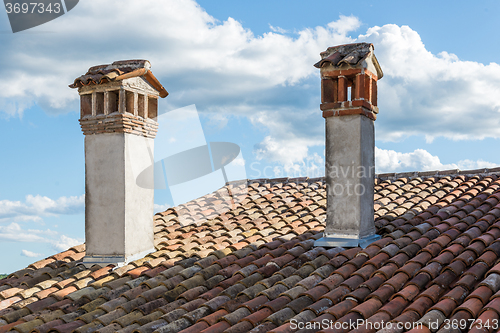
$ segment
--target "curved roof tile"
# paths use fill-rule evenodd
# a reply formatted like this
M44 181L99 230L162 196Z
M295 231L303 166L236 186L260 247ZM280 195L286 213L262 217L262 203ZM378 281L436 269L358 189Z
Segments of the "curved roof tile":
M495 320L500 317L500 263L500 171L481 170L479 174L466 173L430 177L385 175L376 179L374 196L376 201L375 224L382 239L364 248L315 248L312 243L322 235L324 227L326 196L324 179L301 179L253 180L231 184L211 194L155 215L155 224L157 251L120 268L94 266L88 269L80 265L84 250L83 244L35 263L0 280L0 332L183 332L291 332L295 321L319 323L326 319L335 323L365 321L365 325L344 332L376 332L375 324L382 321L431 323L476 318ZM180 222L189 220L194 222L187 225ZM234 194L231 201L228 190Z

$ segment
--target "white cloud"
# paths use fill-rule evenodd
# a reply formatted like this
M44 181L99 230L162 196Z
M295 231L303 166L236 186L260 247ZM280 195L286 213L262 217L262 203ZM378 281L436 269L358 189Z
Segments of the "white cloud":
M323 158L316 153L307 156L301 160L295 163L289 163L282 166L284 167L275 167L273 170L276 177L280 177L284 176L291 177L304 177L306 176L310 178L322 177L324 174L325 163Z
M384 76L379 82L379 101L380 113L376 122L378 140L396 141L413 135L424 136L429 143L439 136L455 140L480 139L488 137L500 138L500 84L500 66L495 63L485 65L477 62L460 60L457 56L444 51L436 55L427 50L418 33L407 26L398 26L389 24L382 27L371 27L365 34L358 37L355 41L368 41L375 44L375 52L384 72ZM324 144L324 132L318 130L314 132L309 128L321 128L323 120L319 120L317 111L289 108L278 113L262 112L250 116L253 122L268 128L270 133L254 150L258 159L266 158L270 161L278 161L285 167L304 159L307 155L310 147ZM386 152L384 160L380 160L378 166L380 170L422 170L458 168L467 169L492 165L493 163L481 161L460 161L449 165L442 164L437 156L433 156L423 150L418 150L408 155L397 155ZM343 34L353 30L343 30L334 22L328 25ZM286 120L280 114L286 114ZM319 88L314 94L319 95Z
M239 156L238 157L234 159L231 163L232 165L237 166L244 167L245 165L245 159L244 161L243 157Z
M266 136L262 142L256 146L254 152L258 160L262 160L264 158L274 161L279 161L286 165L292 164L300 161L307 157L308 147L306 140L295 138L292 140L289 139L279 140L270 136Z
M167 209L171 207L169 204L164 204L162 205L158 204L154 204L154 213L162 212L167 210Z
M380 113L376 123L378 140L397 140L413 135L425 136L429 142L439 136L455 139L500 137L500 66L494 63L486 65L470 61L464 61L445 51L435 54L428 51L417 32L406 26L387 25L372 27L355 39L348 36L362 24L355 16L342 16L326 25L308 28L286 34L281 28L270 26L270 32L257 36L233 18L220 22L208 14L194 1L164 0L111 0L81 2L72 12L31 31L50 30L56 32L42 37L37 34L0 34L0 43L4 50L0 56L0 62L17 64L0 68L0 112L7 116L21 115L24 109L36 103L50 113L60 113L78 109L78 94L66 86L77 76L83 74L88 67L121 59L145 58L151 60L153 72L172 93L165 101L169 109L195 103L201 111L220 115L220 126L225 126L229 114L244 116L268 131L268 136L255 148L258 157L288 165L301 162L308 156L310 147L324 143L323 121L318 112L319 97L318 70L312 66L319 58L319 53L330 46L357 41L372 41L385 75L378 85ZM100 51L86 52L82 49Z
M13 222L8 225L0 225L0 241L8 241L30 243L48 243L54 250L61 251L65 250L73 246L83 243L83 239L74 239L55 231L48 229L44 230L30 229L24 229L20 224Z
M222 113L209 113L208 116L208 121L206 125L207 125L209 131L219 131L223 129L227 125L229 120L227 115Z
M17 223L13 222L8 225L4 226L0 225L0 240L8 241L29 242L39 242L45 239L39 235L39 230L23 230L21 226Z
M250 164L250 171L249 178L263 178L286 177L304 177L315 178L324 176L324 159L316 153L311 154L307 154L299 159L294 157L293 162L288 158L286 163L280 163L279 156L276 156L276 165L272 167L259 161L255 161ZM257 154L262 154L262 152L257 152Z
M324 125L319 127L324 121L320 114L317 110L305 111L303 110L283 108L277 112L267 111L261 111L249 117L252 123L257 126L264 126L271 132L262 141L254 146L253 153L258 161L265 159L272 162L277 162L285 166L289 166L295 163L301 163L309 156L309 147L323 145L325 141L324 136Z
M447 164L443 164L440 160L438 156L435 156L423 149L416 149L415 151L408 153L403 153L390 150L380 149L376 147L375 151L376 173L394 172L415 171L423 171L446 170L455 169L466 170L482 168L489 168L498 166L497 164L481 160L476 161L466 160L462 160L455 163Z
M0 224L0 241L5 241L46 244L54 250L60 251L65 250L75 245L83 243L83 239L74 239L51 229L31 229L18 223L33 221L38 223L38 225L43 225L43 217L54 216L65 214L79 214L84 212L84 195L77 197L61 197L55 200L49 198L45 196L35 195L27 195L25 202L4 200L0 200L0 222L5 225ZM41 256L39 254L23 250L23 255L29 257Z
M32 251L24 250L24 248L21 252L21 255L26 257L33 258L34 258L42 256L42 254L33 252Z
M25 202L18 201L0 200L0 222L11 221L35 221L40 222L43 216L52 216L62 214L79 214L84 212L85 196L61 197L55 200L49 198L45 196L35 195L37 196L27 195Z
M360 35L358 39L374 43L377 57L385 74L378 84L380 114L377 121L377 137L384 140L396 140L413 135L424 135L429 143L436 137L444 137L452 139L480 139L488 137L499 138L500 132L500 65L496 63L485 65L477 62L460 60L457 56L443 51L436 55L427 50L418 33L407 26L398 26L391 24L380 27L370 27L365 35Z
M67 112L69 103L76 109L77 93L66 86L77 76L83 74L88 67L120 59L148 58L152 63L154 73L161 81L172 83L165 88L177 90L168 99L168 103L183 105L190 103L203 104L207 110L225 109L233 112L236 105L245 105L250 93L258 104L259 94L255 93L280 85L296 84L301 80L317 73L311 65L317 60L318 54L327 45L349 42L346 32L361 26L358 18L341 16L339 20L325 27L307 28L297 32L292 36L271 32L256 36L232 17L221 23L208 14L194 1L115 0L96 2L92 1L80 2L77 9L66 15L32 30L50 30L56 32L40 38L39 34L2 34L0 42L4 47L0 59L4 63L16 63L15 67L5 66L0 69L0 76L7 79L0 81L0 105L7 114L22 113L23 109L35 102L50 112ZM83 47L87 49L99 50L99 52L82 52ZM94 24L87 24L90 18Z
M460 170L468 170L486 168L494 168L499 166L498 164L489 162L487 161L480 160L474 161L467 159L458 162L457 165Z
M287 30L280 27L276 27L271 25L272 24L269 24L269 28L270 28L272 32L274 32L282 34L288 33L288 31Z
M63 235L59 235L61 236L57 239L51 241L52 244L55 249L60 251L64 251L74 246L81 244L83 242L80 240L76 239Z

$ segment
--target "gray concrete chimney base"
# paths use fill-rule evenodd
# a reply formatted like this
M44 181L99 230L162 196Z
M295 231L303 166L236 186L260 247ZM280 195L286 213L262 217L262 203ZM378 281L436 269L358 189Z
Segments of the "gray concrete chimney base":
M121 267L126 265L131 262L143 258L149 254L157 250L153 247L152 249L141 252L131 256L126 257L122 255L97 255L85 256L82 263L86 268L90 268L94 265L100 265L102 268L110 264L115 266L115 268Z
M357 247L366 248L370 244L382 238L380 235L375 234L361 238L343 238L327 237L323 237L315 241L314 246L318 247L329 247L327 248L336 247L345 247L343 248Z

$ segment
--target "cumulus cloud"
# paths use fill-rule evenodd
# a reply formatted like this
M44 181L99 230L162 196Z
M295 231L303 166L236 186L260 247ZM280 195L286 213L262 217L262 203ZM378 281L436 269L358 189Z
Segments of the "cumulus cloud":
M84 212L85 199L84 195L67 197L63 196L55 200L42 195L27 195L25 202L18 201L0 200L0 222L11 221L41 221L43 216L51 216L63 214L79 214Z
M295 163L303 163L310 153L309 147L324 145L324 121L317 110L302 110L302 113L297 109L289 108L285 108L276 113L262 111L250 116L252 123L257 126L265 126L270 132L261 142L254 145L253 152L257 160L265 160L273 162L277 162L285 166L289 166Z
M24 250L24 248L21 252L21 255L26 257L33 258L34 258L42 256L42 254L33 252L32 251Z
M55 250L62 251L79 244L83 243L83 239L74 239L55 231L49 229L43 230L23 228L20 224L13 222L7 225L0 225L0 241L8 241L28 243L45 243Z
M228 114L248 117L254 125L263 127L269 133L254 149L258 158L289 165L304 162L312 147L322 145L324 141L323 120L318 112L319 98L319 72L312 66L319 58L319 53L329 46L357 41L371 41L386 76L378 83L380 114L377 121L377 139L396 141L412 135L425 136L429 142L439 136L455 139L500 137L500 67L497 63L485 64L462 60L445 50L436 55L428 51L418 33L407 26L388 25L372 27L356 38L350 37L362 24L355 16L342 16L326 25L308 28L288 33L277 27L270 26L269 31L258 37L234 18L218 21L192 0L183 1L173 0L110 0L82 2L68 14L32 30L32 34L1 34L0 41L4 51L0 55L0 61L17 65L0 67L0 114L7 116L21 115L24 110L36 103L49 113L60 113L78 109L78 94L66 86L90 66L122 59L146 58L151 61L153 71L171 94L163 103L165 110L195 103L201 112L219 114L212 119L221 128L226 125ZM41 37L35 32L48 29L54 32Z
M84 195L77 197L61 197L57 199L51 199L45 196L35 195L27 195L25 202L4 200L0 200L0 241L5 241L31 243L45 244L53 250L60 251L65 250L75 245L83 243L83 239L74 239L49 228L45 229L33 229L28 227L28 222L33 221L41 225L44 217L72 214L80 214L84 212ZM23 255L29 257L42 256L39 254L23 250Z
M325 171L324 170L325 163L323 158L317 153L312 154L307 156L301 160L294 163L288 163L281 166L276 166L273 168L274 176L277 177L306 177L313 178L320 177L324 176Z
M286 177L306 177L315 178L324 176L324 159L318 153L307 154L300 159L296 158L292 160L288 158L286 163L280 163L279 156L279 152L275 162L273 166L257 161L252 162L249 167L251 171L248 176L251 178L263 178ZM265 153L263 152L257 152L258 155ZM270 146L274 146L273 142Z
M301 161L307 157L307 153L308 151L306 142L302 143L300 139L295 138L278 140L270 136L266 136L262 142L256 145L254 152L258 160L266 158L272 161L278 161L283 163L286 165Z
M456 55L443 51L438 54L434 54L427 50L418 33L407 26L388 25L369 28L366 33L359 36L355 41L367 41L375 44L375 52L384 72L384 77L378 83L380 113L376 122L377 132L377 140L390 141L398 141L411 136L424 136L429 143L438 137L444 137L454 140L493 138L500 138L500 101L497 97L500 93L500 67L497 63L483 64L477 62L460 60ZM257 145L254 151L260 159L265 158L271 161L278 161L285 166L304 159L309 153L309 147L324 144L324 132L319 130L319 118L316 111L303 105L301 110L290 108L289 112L283 112L289 120L282 119L278 113L266 112L251 116L254 122L267 127L271 134ZM443 165L437 156L433 156L424 150L417 150L407 155L386 152L384 158L380 157L378 164L380 170L423 170L460 168L469 169L495 165L491 162L462 160L454 164ZM351 30L347 24L344 31L335 21L328 25L344 35ZM319 95L319 88L315 87L315 93ZM304 114L308 115L310 119L304 119Z
M274 32L282 34L288 33L290 31L287 31L287 30L280 27L276 27L271 25L269 25L269 29L270 28L272 32Z
M377 135L380 140L398 140L413 135L424 135L429 143L437 137L444 137L456 140L463 139L482 139L487 137L500 138L500 101L497 97L500 93L500 65L496 63L482 64L477 62L460 60L456 55L443 51L438 54L434 54L427 50L418 33L407 26L388 25L369 28L366 34L359 36L359 40L372 42L375 46L375 52L385 74L379 82L379 98L380 114L377 121Z
M415 171L424 171L445 170L454 169L467 170L481 168L489 168L498 166L497 164L481 160L476 161L468 160L461 160L456 163L444 164L440 161L439 157L431 154L427 151L423 149L416 149L415 151L408 153L403 153L390 150L380 149L376 147L375 151L376 173L394 172Z
M318 73L312 65L327 46L352 42L347 33L358 28L361 23L355 16L343 16L327 25L304 29L284 35L284 31L274 27L259 37L233 18L220 22L209 15L194 1L154 1L111 0L96 2L83 2L69 14L44 25L43 29L56 32L39 38L38 34L0 35L0 43L5 46L0 59L4 63L16 63L15 69L5 66L0 69L0 75L6 79L0 82L0 111L9 116L22 114L23 110L36 103L49 113L60 113L78 109L78 94L66 86L91 66L120 59L146 58L151 61L153 71L171 94L165 101L170 109L195 103L202 112L216 114L213 119L220 129L227 124L227 117L220 114L233 114L250 117L254 124L266 117L270 121L265 127L280 120L282 125L297 133L298 143L306 147L314 143L303 140L309 133L300 128L304 108L317 111L317 101L311 102L318 95L317 86L312 87L310 80L317 81ZM269 134L277 140L285 140L275 126ZM82 52L82 44L86 50L99 50L99 52ZM113 17L109 18L108 12L114 12ZM90 17L93 25L87 24ZM285 111L289 117L281 116Z
M53 248L59 251L64 251L74 246L78 245L82 243L82 240L75 239L64 235L60 235L59 237L51 241Z
M39 235L39 230L23 230L21 226L17 223L13 222L8 225L4 226L0 225L0 240L10 241L27 242L39 242L45 239Z
M260 98L258 92L280 85L292 85L315 73L312 64L326 45L351 41L344 33L360 26L358 18L341 16L336 23L325 27L307 28L289 36L271 31L257 37L233 18L220 22L208 14L194 1L164 0L146 0L139 2L131 0L96 1L82 2L70 13L33 30L50 30L55 32L41 38L37 33L18 35L3 34L0 39L5 51L0 57L3 63L16 63L16 67L4 66L0 71L0 75L8 79L0 81L0 105L5 113L18 114L35 102L51 113L67 112L69 104L76 108L77 93L66 87L75 77L82 74L89 66L121 59L147 58L153 63L153 71L172 93L167 102L179 106L194 103L212 111L227 109L234 111L235 106L247 104L249 95L258 104ZM99 52L82 52L83 45L86 50L99 50ZM90 18L94 24L87 24Z
M154 213L162 212L167 210L167 209L171 207L169 204L164 204L162 205L158 204L154 204Z

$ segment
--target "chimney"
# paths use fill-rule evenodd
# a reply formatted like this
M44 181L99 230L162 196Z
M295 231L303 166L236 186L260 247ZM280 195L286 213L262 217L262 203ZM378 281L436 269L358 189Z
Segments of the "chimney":
M325 171L327 191L327 210L324 237L315 242L315 246L331 247L338 246L347 247L366 246L381 237L376 232L374 221L374 191L375 169L374 146L375 148L374 123L378 112L377 101L377 80L383 77L383 73L373 52L374 48L371 43L358 43L331 47L321 54L322 60L313 65L321 70L321 108L326 124L326 160Z
M137 176L154 163L154 140L158 127L156 120L158 109L158 98L168 96L167 92L151 72L149 61L143 60L114 61L111 65L92 66L86 74L76 79L70 87L77 88L80 95L80 124L85 137L85 221L86 255L83 260L86 267L95 264L120 266L146 255L154 251L153 209L154 199L154 185L147 189L137 185ZM150 173L141 173L141 184L154 182L152 167Z

